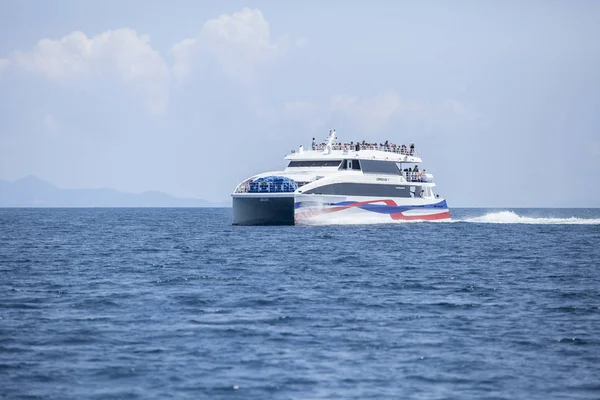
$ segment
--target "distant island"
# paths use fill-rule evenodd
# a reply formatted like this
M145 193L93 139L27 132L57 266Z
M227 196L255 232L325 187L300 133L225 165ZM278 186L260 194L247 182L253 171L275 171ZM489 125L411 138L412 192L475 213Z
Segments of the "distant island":
M107 188L99 189L62 189L34 176L29 176L12 182L0 180L0 207L230 207L228 203L214 203L199 199L189 198L178 198L163 192L155 191L150 191L137 194L120 192L116 190Z

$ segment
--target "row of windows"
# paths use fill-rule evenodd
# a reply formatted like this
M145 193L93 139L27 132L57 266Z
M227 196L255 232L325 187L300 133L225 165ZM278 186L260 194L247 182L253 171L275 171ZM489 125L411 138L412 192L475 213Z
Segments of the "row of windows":
M309 194L336 195L357 196L397 197L407 198L415 196L410 194L413 189L407 186L400 186L385 184L357 183L333 183L311 189L305 192Z
M312 161L291 161L287 167L337 167L341 165L340 169L347 169L360 170L361 168L359 160L325 160L327 161L319 160Z
M327 161L319 160L315 160L313 161L291 161L288 166L289 167L337 167L341 164L341 160L325 160Z
M352 196L364 196L387 197L406 198L425 197L429 198L434 196L432 188L428 187L406 186L399 186L387 184L357 183L333 183L307 190L305 194L339 195Z

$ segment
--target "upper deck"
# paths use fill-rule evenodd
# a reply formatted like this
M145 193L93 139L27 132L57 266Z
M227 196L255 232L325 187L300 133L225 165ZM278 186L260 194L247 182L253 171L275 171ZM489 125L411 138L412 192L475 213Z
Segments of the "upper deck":
M349 142L337 142L336 130L330 130L328 138L323 142L319 144L313 139L311 149L305 151L301 144L298 151L292 150L289 154L285 156L285 160L304 161L327 160L341 160L346 159L371 160L393 162L419 163L422 162L416 151L413 142L409 146L403 145L398 145L386 140L384 144L370 143L365 141Z
M374 160L394 162L421 163L422 160L414 149L412 151L398 147L373 145L358 145L360 150L356 150L356 145L340 144L332 144L329 150L327 146L314 146L314 149L309 150L305 150L301 147L298 151L292 150L291 153L285 156L285 160L305 160L309 161L318 159L322 160L355 159Z

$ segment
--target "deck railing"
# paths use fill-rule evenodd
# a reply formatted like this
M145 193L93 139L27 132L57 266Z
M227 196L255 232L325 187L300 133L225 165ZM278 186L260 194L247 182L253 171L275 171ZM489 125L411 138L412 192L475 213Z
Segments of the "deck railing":
M296 184L284 182L286 183L262 182L255 182L243 183L236 188L236 193L290 193L295 191L298 187Z
M397 146L364 145L360 144L359 147L360 150L375 150L410 156L418 156L417 152L413 147L412 151L409 147L403 148L401 146ZM331 146L331 150L341 150L345 155L349 152L356 151L356 144L336 144ZM321 151L325 149L326 145L314 145L311 150L317 151Z
M407 181L408 182L433 182L433 176L429 174L424 174L420 172L408 172L404 171L403 170L402 175Z

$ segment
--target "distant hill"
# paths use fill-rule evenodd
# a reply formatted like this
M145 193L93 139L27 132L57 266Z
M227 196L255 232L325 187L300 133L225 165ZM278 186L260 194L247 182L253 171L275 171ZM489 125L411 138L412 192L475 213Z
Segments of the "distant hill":
M178 198L159 191L152 191L136 194L120 192L113 189L62 189L34 176L29 176L12 182L0 180L0 207L221 207L230 205L214 203L199 199L187 198Z

